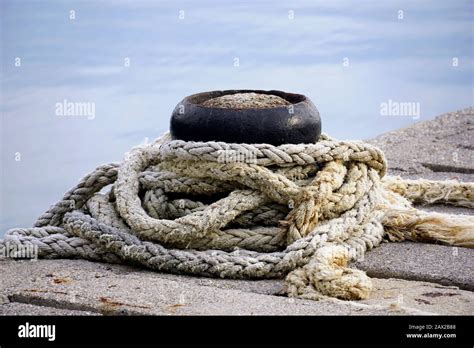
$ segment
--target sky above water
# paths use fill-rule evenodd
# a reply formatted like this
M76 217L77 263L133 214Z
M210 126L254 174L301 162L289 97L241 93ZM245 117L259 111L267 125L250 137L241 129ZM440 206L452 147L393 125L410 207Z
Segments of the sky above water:
M275 89L306 94L320 110L324 131L338 138L365 139L449 112L473 105L473 1L467 1L231 1L4 1L0 3L1 35L1 124L0 238L8 228L16 226L31 227L36 217L56 201L84 175L103 163L119 161L130 147L154 139L168 129L170 113L183 96L202 91L224 89ZM94 106L94 118L86 115L70 116L58 114L57 103L84 102ZM416 103L419 114L398 115L381 112L389 103Z

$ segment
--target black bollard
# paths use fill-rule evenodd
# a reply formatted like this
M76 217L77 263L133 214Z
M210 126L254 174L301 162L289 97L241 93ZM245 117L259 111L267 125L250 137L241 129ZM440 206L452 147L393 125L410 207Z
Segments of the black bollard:
M171 138L189 141L221 141L231 143L266 143L274 145L308 143L313 143L317 141L321 133L321 119L317 109L310 99L303 95L273 90L269 91L259 90L227 90L223 91L213 91L194 94L186 97L177 105L172 114L170 125ZM211 99L239 93L253 93L277 96L284 99L286 105L270 107L225 107L207 106L201 105Z

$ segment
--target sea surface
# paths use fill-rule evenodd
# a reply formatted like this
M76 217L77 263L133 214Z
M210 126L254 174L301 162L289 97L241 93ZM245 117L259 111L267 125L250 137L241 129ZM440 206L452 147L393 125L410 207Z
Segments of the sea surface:
M336 137L364 139L473 104L473 1L467 1L232 1L22 1L2 0L0 4L1 34L1 124L0 238L7 229L17 226L31 226L37 216L57 200L85 174L101 164L121 160L125 151L135 145L150 141L168 129L170 115L174 107L184 96L201 91L221 89L276 89L305 94L311 98L320 111L323 122L323 131Z

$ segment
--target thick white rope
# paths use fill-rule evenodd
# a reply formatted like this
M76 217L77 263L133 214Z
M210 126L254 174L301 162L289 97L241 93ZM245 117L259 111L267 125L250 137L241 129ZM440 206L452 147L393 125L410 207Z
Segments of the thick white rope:
M172 140L167 134L150 145L133 149L121 164L110 164L97 168L38 219L34 228L8 230L0 246L37 246L41 258L81 258L111 262L129 262L160 271L217 277L252 279L286 277L287 295L313 299L329 296L344 299L360 299L368 297L372 286L364 272L348 268L348 262L363 256L366 251L380 244L384 236L391 241L407 239L474 247L474 217L427 213L413 209L411 202L440 202L474 208L473 183L443 182L385 177L386 163L383 153L375 147L362 142L337 141L323 135L318 143L274 146L266 144L232 144L220 142L191 142ZM111 183L111 188L106 194L98 192Z

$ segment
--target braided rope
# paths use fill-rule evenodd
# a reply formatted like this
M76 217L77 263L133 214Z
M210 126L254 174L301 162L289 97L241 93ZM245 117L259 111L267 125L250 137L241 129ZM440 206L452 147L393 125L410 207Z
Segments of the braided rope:
M457 216L420 212L412 207L411 202L440 202L474 208L473 183L442 182L423 180L404 180L398 177L385 177L386 165L384 154L374 146L361 142L337 141L323 135L318 143L274 146L266 144L231 144L220 142L191 142L172 140L167 134L152 144L133 149L121 164L105 164L89 174L37 220L34 228L9 230L0 246L37 246L41 258L80 258L109 262L127 262L141 265L158 271L215 277L250 279L286 277L286 290L289 296L316 299L328 296L344 299L360 299L368 297L372 284L364 272L348 268L348 262L361 257L385 238L391 240L408 239L474 247L474 217L461 215ZM98 192L111 183L111 188L106 194Z

